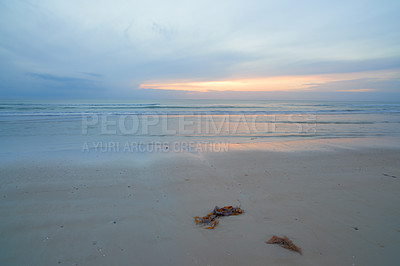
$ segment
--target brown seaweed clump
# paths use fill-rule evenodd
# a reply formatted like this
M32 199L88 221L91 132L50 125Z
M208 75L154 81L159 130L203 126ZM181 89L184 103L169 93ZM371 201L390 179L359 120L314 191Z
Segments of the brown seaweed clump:
M203 217L196 216L194 219L195 219L196 224L205 225L209 225L204 229L214 229L215 226L219 224L219 222L218 217L222 216L226 216L242 214L244 212L238 207L226 206L220 209L217 205L212 212Z
M268 244L277 244L286 249L287 249L300 253L302 256L302 253L301 248L300 248L293 243L287 236L285 236L282 238L274 235L267 241L265 242Z

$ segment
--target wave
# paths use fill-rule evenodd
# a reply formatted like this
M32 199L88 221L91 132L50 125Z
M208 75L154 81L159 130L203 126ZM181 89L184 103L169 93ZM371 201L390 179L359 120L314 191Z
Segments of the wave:
M400 103L364 103L342 102L333 103L297 102L242 102L238 101L233 103L226 104L216 103L211 103L207 101L198 101L187 103L179 102L179 104L172 102L124 103L18 103L10 103L4 102L0 103L0 116L66 116L89 115L162 115L164 114L171 115L270 115L280 114L284 115L295 114L307 114L326 115L333 114L337 115L346 114L371 114L394 113L400 113Z
M78 116L101 115L113 115L117 116L120 115L136 115L140 116L151 115L160 115L177 116L186 115L190 116L203 115L238 115L236 116L245 115L311 115L336 115L357 114L400 114L400 111L382 111L378 112L364 111L317 111L313 112L309 111L297 111L293 112L277 111L189 111L185 112L179 111L168 111L170 112L156 111L153 112L149 111L139 111L135 112L130 112L0 112L0 117L23 116L56 116L60 117L67 116Z

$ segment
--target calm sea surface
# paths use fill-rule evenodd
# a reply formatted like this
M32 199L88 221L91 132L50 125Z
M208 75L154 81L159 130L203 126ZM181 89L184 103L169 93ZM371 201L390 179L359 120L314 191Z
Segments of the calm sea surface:
M283 139L368 137L385 136L399 137L400 133L400 102L316 102L294 101L221 101L202 100L162 101L41 101L0 101L0 138L3 154L35 151L80 150L101 145L142 145L151 145L170 142L208 142L239 143L279 141Z

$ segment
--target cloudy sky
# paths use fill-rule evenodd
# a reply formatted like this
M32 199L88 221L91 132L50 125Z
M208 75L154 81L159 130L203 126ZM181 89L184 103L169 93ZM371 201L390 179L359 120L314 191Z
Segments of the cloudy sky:
M49 99L121 99L179 98L299 99L354 100L400 100L400 0L328 1L290 1L286 0L274 1L165 1L35 0L5 0L0 2L0 98Z

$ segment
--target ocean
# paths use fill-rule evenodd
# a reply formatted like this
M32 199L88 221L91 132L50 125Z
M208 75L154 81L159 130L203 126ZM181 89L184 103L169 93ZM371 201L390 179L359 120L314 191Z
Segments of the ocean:
M280 141L291 139L374 137L400 137L400 102L323 102L289 101L263 101L181 100L177 101L165 100L155 100L153 101L0 101L0 128L1 152L3 156L34 152L59 151L91 151L100 147L100 151L120 151L128 144L131 148L160 146L164 148L177 143L181 146L187 144L206 143L246 143Z

